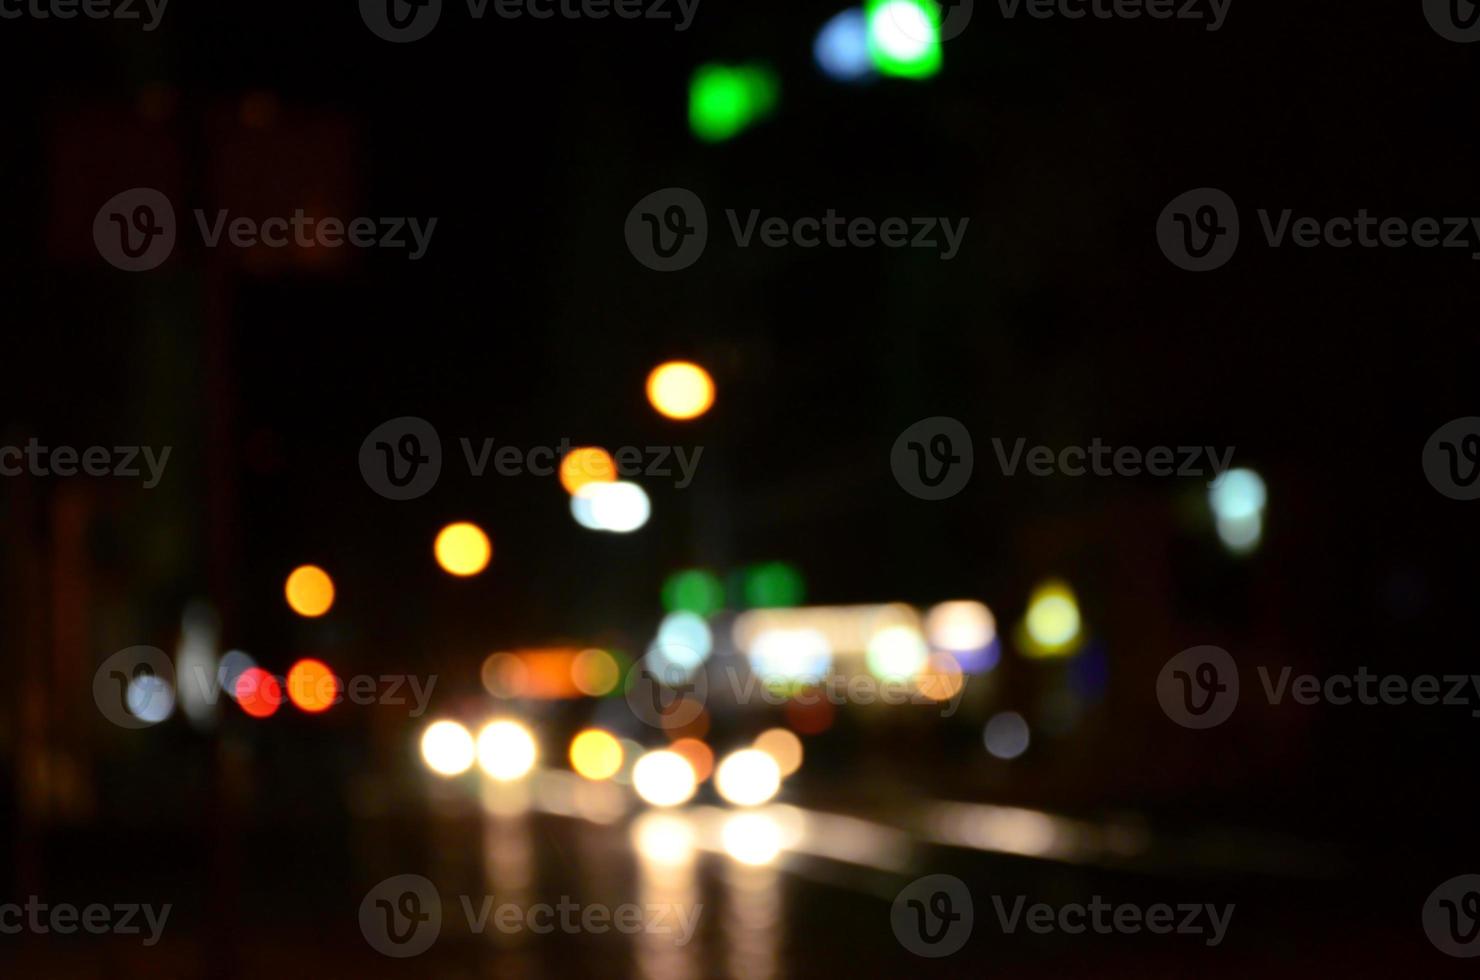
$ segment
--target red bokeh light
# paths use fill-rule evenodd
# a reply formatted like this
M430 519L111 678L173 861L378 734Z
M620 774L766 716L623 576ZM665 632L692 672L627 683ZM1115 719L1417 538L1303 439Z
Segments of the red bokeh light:
M283 700L282 687L275 677L262 668L254 667L242 672L237 681L236 688L236 698L243 711L255 718L266 718L275 714Z
M809 697L789 701L785 708L787 723L797 733L805 735L817 735L831 728L835 719L835 708L815 691L808 691Z

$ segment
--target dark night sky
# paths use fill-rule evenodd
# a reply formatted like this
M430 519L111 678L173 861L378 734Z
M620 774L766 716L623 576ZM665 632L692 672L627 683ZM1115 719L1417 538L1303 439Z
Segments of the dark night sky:
M458 3L427 42L395 47L372 37L349 4L179 5L153 35L91 25L2 24L4 257L9 304L3 420L53 443L177 442L185 487L146 511L183 541L181 571L143 598L165 618L202 582L213 537L200 496L211 412L224 412L234 623L245 644L345 642L374 662L477 656L493 646L652 627L662 574L688 564L790 558L807 571L811 598L828 603L979 595L1011 619L1042 574L1071 576L1129 682L1115 710L1145 713L1137 674L1210 635L1266 645L1310 669L1452 670L1472 663L1473 511L1433 493L1418 466L1423 443L1440 423L1473 412L1477 266L1465 251L1267 249L1258 238L1256 207L1320 216L1476 214L1475 50L1436 39L1416 4L1235 4L1221 33L1176 23L1007 23L985 2L936 81L841 88L816 75L808 49L831 4L705 2L686 35L640 23L471 23ZM226 173L288 203L296 180L316 181L357 214L438 216L428 256L357 255L339 270L209 280L200 248L185 247L153 278L122 275L87 253L90 216L106 196L142 182L172 185L189 207L232 207L211 175ZM1276 823L1315 821L1361 800L1383 820L1443 827L1469 822L1460 801L1419 818L1409 807L1438 777L1433 746L1474 745L1474 719L1458 714L1337 716L1305 747L1308 774L1279 784L1308 810L1268 816L1268 798L1246 789L1207 801L1195 787L1174 801L1190 809L1223 803ZM1231 445L1271 481L1270 539L1247 566L1227 561L1188 513L1202 489L1145 481L1003 479L995 470L991 437L1050 444ZM655 523L629 540L581 532L553 481L466 478L457 436L532 446L569 438L609 445L704 444L703 473L689 492L654 486ZM962 254L737 249L718 232L726 206L784 215L951 215L971 220ZM687 75L707 59L771 61L783 81L778 114L730 144L698 145L683 124ZM397 507L368 492L354 465L361 438L385 419L409 413L439 427L451 470L428 499ZM1197 186L1221 186L1241 204L1246 242L1229 267L1200 277L1175 270L1157 250L1153 223L1171 197ZM976 436L977 477L961 497L933 506L905 496L889 475L888 448L905 425L933 414L959 417ZM710 205L711 249L696 268L664 277L640 267L623 247L622 222L639 197L665 186L691 187ZM720 385L714 416L687 428L655 419L641 395L647 369L673 355L704 360ZM296 634L276 590L286 568L313 558L343 569L345 633ZM276 96L279 126L345 136L320 143L286 138L254 165L224 154L220 129L254 91ZM496 541L492 576L451 587L425 557L433 530L458 516L484 521ZM59 167L62 131L101 110L118 142ZM178 94L173 115L153 127L130 113L141 87L155 82ZM210 372L205 311L213 287L228 310L220 375ZM115 568L126 577L146 560L121 548ZM1372 803L1368 778L1392 785Z

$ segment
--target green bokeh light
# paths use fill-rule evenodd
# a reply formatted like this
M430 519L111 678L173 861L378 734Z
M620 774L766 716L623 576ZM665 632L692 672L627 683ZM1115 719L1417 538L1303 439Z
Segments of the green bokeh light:
M661 595L663 607L668 612L693 612L705 617L711 615L724 608L724 588L716 575L703 569L688 569L671 574L664 582Z
M940 8L933 0L868 0L866 5L867 37L870 56L880 73L897 77L921 79L935 75L941 70L943 59L940 34L941 21Z
M805 596L805 581L800 571L794 565L778 561L755 565L745 570L742 583L744 602L747 608L772 608L793 607L801 604Z
M771 113L778 99L779 83L774 72L761 65L728 66L711 63L700 66L692 77L689 93L689 118L691 129L697 138L709 142L717 142L729 139Z

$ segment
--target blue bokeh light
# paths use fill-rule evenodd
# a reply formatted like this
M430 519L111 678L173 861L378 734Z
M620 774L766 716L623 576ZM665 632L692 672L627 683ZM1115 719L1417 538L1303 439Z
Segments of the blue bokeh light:
M860 80L874 74L874 69L868 46L867 23L862 9L854 8L835 15L820 30L814 43L814 57L823 73L834 80L848 82Z

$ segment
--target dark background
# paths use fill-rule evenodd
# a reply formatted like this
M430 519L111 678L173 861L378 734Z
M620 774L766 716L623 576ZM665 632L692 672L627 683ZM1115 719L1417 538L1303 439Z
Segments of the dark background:
M103 656L136 642L171 648L183 604L203 596L220 612L223 640L280 671L305 651L329 651L344 670L438 673L434 714L480 694L476 668L488 650L572 638L639 646L657 621L659 583L675 568L786 559L804 570L813 604L982 597L1008 627L1044 576L1071 580L1110 665L1107 693L1073 732L1008 765L982 753L978 727L841 725L797 783L800 800L955 798L1091 815L1134 811L1172 842L1163 869L1086 873L1080 892L1239 901L1226 948L983 935L951 961L914 960L891 942L885 894L793 881L784 975L1083 971L1115 975L1371 973L1414 962L1428 975L1456 967L1425 941L1418 910L1439 881L1476 870L1473 760L1479 723L1465 707L1241 707L1229 724L1202 734L1176 728L1155 705L1155 673L1179 649L1214 642L1245 662L1323 673L1468 673L1473 662L1474 505L1444 499L1425 482L1419 456L1434 428L1474 411L1476 267L1467 250L1266 248L1255 211L1408 217L1476 214L1475 50L1435 36L1417 4L1233 4L1219 33L1190 22L1007 19L982 3L936 79L839 86L812 66L811 40L833 5L703 1L688 33L650 21L474 21L455 3L427 41L392 46L369 33L352 4L176 4L155 32L108 22L0 21L6 368L0 394L5 444L174 446L165 482L0 479L0 652L15 682L1 702L8 893L82 902L116 892L181 896L160 948L0 936L0 961L93 975L417 969L374 958L355 931L353 911L375 865L351 841L393 837L411 871L432 837L418 799L392 806L401 834L370 831L352 802L362 777L412 768L413 725L375 711L194 734L180 719L130 739L95 715L85 686ZM652 485L654 520L633 536L592 535L576 526L554 480L468 476L457 437L508 444L704 445L694 486ZM1264 546L1244 560L1218 547L1197 480L1003 477L990 439L1035 443L1229 446L1270 485ZM310 203L337 215L438 217L428 255L343 249L324 261L271 257L261 266L202 249L190 209L283 215ZM723 209L787 216L969 216L962 252L735 248ZM768 60L783 85L776 115L727 144L698 144L684 123L688 75L706 60ZM90 222L103 200L144 184L175 200L182 243L159 271L119 273L93 251ZM355 462L366 432L401 414L431 420L448 451L442 482L422 500L395 505L369 492ZM933 414L960 418L976 440L976 475L963 494L939 504L910 498L890 476L888 450L905 426ZM661 276L632 260L621 227L636 200L668 185L692 188L710 208L710 248L695 268ZM1177 193L1219 186L1241 206L1244 242L1227 268L1192 276L1166 262L1153 235L1156 216ZM716 409L690 425L660 420L642 397L647 370L672 356L698 359L718 384ZM428 559L432 534L452 519L478 520L494 537L494 566L471 581L451 581ZM333 570L341 597L325 622L297 621L280 600L285 572L310 560ZM927 864L967 880L1057 882L1062 866L943 851ZM1003 706L1028 704L1041 679L1009 649L996 677ZM621 959L582 961L577 940L530 968L627 972ZM466 948L444 954L447 976L514 968Z

